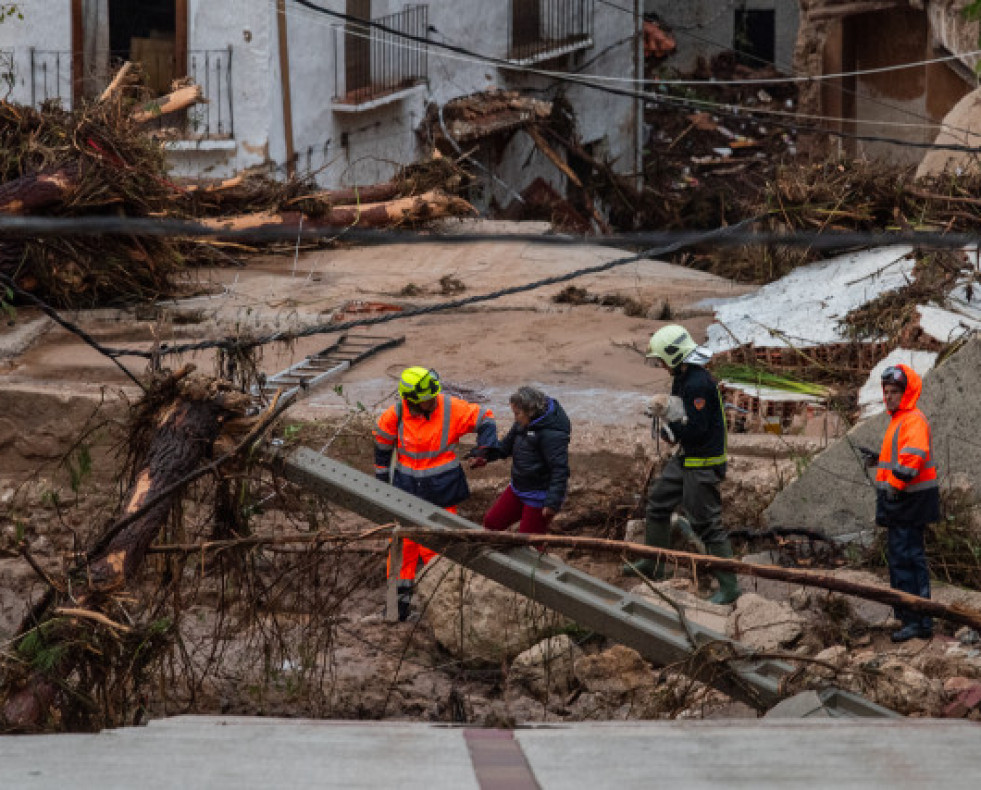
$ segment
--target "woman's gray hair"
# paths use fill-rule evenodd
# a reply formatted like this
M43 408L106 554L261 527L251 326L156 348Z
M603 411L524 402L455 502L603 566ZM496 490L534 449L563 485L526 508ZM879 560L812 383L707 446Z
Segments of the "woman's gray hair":
M528 386L522 386L511 395L509 400L510 404L532 417L536 417L544 413L547 407L547 396L541 391L535 388Z

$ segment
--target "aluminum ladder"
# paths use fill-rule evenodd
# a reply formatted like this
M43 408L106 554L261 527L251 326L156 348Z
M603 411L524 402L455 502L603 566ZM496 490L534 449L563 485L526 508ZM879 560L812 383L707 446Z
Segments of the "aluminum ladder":
M390 337L346 333L341 335L332 345L275 374L268 376L259 384L252 387L252 394L267 401L279 390L283 390L285 396L292 395L300 390L308 390L339 375L354 365L375 354L404 343L404 336Z

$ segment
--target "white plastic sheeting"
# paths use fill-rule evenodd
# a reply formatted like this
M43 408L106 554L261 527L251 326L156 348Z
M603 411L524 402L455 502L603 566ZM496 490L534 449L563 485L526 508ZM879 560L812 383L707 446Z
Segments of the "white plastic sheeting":
M911 247L894 246L849 254L798 268L779 280L764 286L756 292L716 305L716 322L708 328L707 347L714 352L721 352L749 342L762 347L813 346L846 341L841 321L849 312L888 292L908 284L914 264Z

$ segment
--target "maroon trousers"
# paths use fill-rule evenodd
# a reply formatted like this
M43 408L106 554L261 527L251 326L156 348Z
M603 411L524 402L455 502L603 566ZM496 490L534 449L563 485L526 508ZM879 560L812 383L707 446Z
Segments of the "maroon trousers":
M483 525L485 529L493 531L502 531L520 521L519 534L546 534L548 523L542 513L542 509L523 504L514 492L509 484L484 516Z

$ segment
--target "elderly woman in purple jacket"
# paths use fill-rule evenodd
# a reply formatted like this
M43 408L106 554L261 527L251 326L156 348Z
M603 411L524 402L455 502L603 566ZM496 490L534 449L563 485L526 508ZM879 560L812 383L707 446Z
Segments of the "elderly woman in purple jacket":
M482 466L487 462L512 457L511 482L483 517L484 529L500 531L520 522L519 533L543 534L565 500L569 474L568 449L571 433L570 420L558 402L534 387L522 386L509 399L514 416L514 423L498 448L476 448L472 466Z

